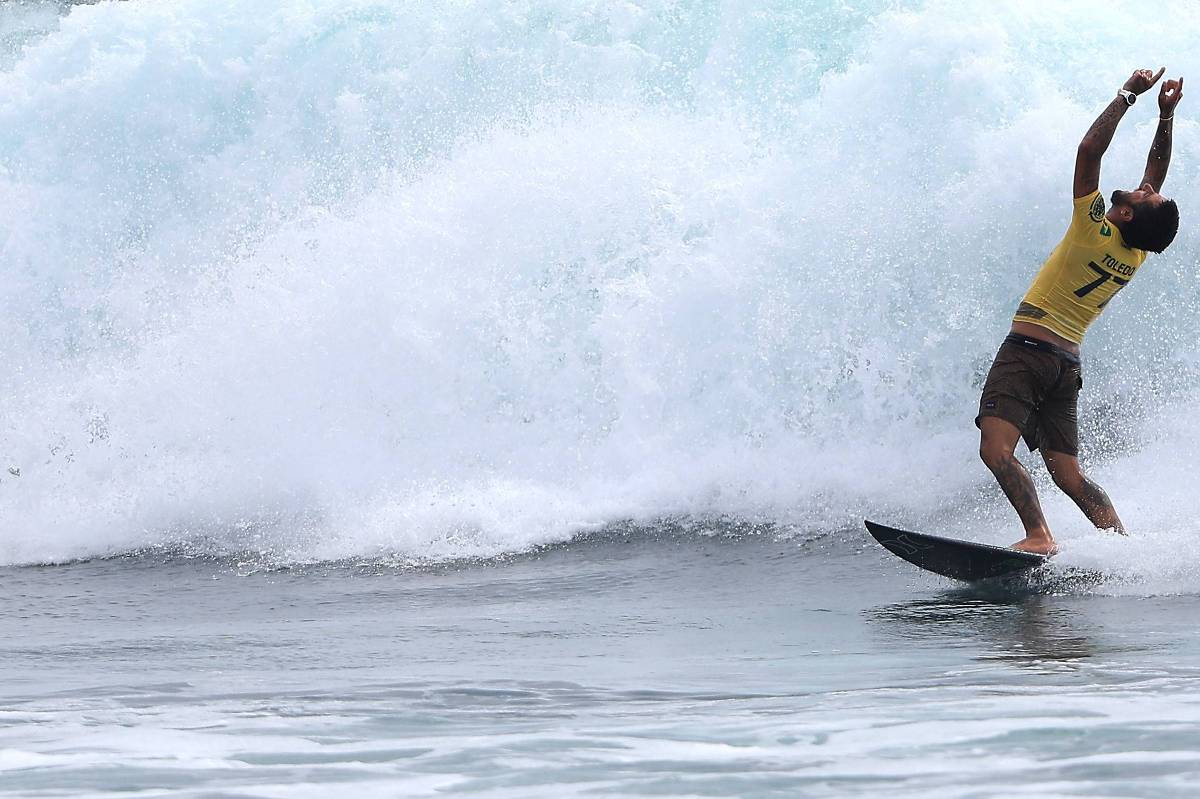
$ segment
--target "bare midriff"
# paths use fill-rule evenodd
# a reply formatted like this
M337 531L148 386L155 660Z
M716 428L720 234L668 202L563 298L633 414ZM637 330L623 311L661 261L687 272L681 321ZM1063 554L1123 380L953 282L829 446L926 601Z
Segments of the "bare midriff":
M1010 329L1010 333L1026 336L1050 343L1076 356L1080 356L1080 345L1063 337L1043 326L1025 321L1014 321Z

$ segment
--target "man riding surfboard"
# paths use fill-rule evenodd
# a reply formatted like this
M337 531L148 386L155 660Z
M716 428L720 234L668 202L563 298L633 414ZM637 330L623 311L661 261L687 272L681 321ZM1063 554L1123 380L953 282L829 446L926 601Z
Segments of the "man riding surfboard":
M1171 158L1173 111L1182 97L1183 79L1164 81L1159 93L1159 120L1140 187L1132 191L1113 191L1108 211L1098 185L1101 162L1119 122L1139 95L1154 87L1166 69L1152 70L1136 70L1087 131L1078 148L1073 187L1074 209L1067 233L1045 262L1017 309L1009 333L998 352L985 382L976 423L981 430L980 455L1019 515L1026 537L1012 545L1014 549L1052 555L1057 549L1029 474L1014 455L1017 440L1023 437L1031 452L1039 448L1052 478L1097 528L1126 532L1106 492L1082 472L1078 460L1077 398L1082 385L1080 346L1085 331L1119 290L1131 281L1149 252L1161 253L1174 239L1179 221L1177 204L1160 194Z

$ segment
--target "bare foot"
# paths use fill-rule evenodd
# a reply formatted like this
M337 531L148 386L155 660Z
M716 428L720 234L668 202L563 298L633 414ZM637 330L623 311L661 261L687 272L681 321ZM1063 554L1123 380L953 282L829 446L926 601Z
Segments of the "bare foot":
M1049 537L1027 537L1011 545L1011 548L1020 551L1047 556L1052 556L1058 553L1058 548L1053 539Z

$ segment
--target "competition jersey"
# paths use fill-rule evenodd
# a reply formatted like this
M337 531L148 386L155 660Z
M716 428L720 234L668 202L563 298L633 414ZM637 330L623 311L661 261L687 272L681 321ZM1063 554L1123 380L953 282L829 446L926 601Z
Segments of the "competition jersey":
M1040 325L1073 342L1080 343L1087 328L1098 316L1115 294L1130 282L1147 255L1146 251L1126 247L1119 230L1105 218L1105 203L1100 191L1075 199L1072 219L1066 234L1044 264L1018 307L1014 320Z

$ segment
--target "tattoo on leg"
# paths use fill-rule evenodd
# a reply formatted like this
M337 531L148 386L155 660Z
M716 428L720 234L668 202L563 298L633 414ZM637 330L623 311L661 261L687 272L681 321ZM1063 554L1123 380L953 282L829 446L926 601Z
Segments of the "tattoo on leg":
M1092 523L1099 528L1106 529L1114 528L1124 533L1124 528L1109 497L1103 489L1085 475L1082 479L1077 495L1072 498Z
M1103 509L1112 507L1111 501L1104 490L1097 484L1089 478L1085 476L1082 480L1080 495L1081 500L1092 509Z
M1010 456L998 464L993 472L1002 489L1017 512L1027 531L1045 527L1045 521L1033 482L1027 471L1015 457Z

